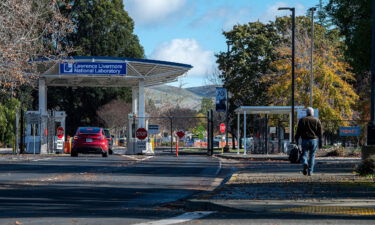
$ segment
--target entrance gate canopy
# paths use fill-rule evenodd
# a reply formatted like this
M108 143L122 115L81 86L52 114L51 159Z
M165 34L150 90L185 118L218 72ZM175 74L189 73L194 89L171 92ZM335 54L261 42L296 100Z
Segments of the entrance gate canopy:
M184 74L193 67L191 65L178 63L155 60L112 57L92 57L79 56L75 57L71 57L61 61L52 61L53 65L45 72L41 76L45 81L47 86L56 86L91 87L137 87L140 80L144 81L144 86L149 86L172 82L176 81L178 77Z

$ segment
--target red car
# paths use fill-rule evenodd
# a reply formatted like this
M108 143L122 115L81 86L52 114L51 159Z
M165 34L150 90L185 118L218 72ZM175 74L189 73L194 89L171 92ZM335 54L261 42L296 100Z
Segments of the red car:
M79 127L76 132L74 138L71 152L71 156L74 157L78 156L78 153L93 153L102 154L103 158L108 156L109 146L108 140L106 138L103 128L93 127Z

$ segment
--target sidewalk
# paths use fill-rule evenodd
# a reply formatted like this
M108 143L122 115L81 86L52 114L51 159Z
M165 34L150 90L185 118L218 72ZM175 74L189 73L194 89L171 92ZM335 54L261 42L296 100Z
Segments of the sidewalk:
M375 185L372 178L360 177L354 173L355 168L360 162L360 158L328 157L318 157L316 160L315 174L311 177L305 176L301 173L301 164L289 164L287 155L238 155L235 153L223 153L215 156L222 158L224 164L227 159L232 162L238 160L241 164L246 163L242 169L237 170L226 183L211 193L196 198L189 201L189 205L200 205L217 210L224 210L245 211L257 213L284 213L335 216L375 216Z

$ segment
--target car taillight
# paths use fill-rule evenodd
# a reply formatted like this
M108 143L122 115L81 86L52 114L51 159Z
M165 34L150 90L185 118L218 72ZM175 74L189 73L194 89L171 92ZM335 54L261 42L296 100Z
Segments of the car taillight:
M79 138L78 136L74 136L74 140L80 139Z
M112 141L112 137L111 136L110 141Z

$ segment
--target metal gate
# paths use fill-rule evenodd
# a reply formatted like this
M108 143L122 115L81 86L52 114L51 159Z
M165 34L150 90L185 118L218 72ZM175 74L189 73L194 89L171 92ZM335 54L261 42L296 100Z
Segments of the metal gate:
M154 128L159 127L160 131L156 134L152 134L147 137L147 145L150 141L154 145L153 147L158 151L170 152L170 153L174 154L176 150L176 142L179 141L179 147L186 148L193 148L205 151L211 155L213 151L213 123L211 118L212 112L206 116L171 116L149 117L141 117L145 119L145 128L150 131L150 127ZM131 148L135 149L138 141L136 138L135 133L140 117L133 116L129 116L128 137L128 149ZM179 139L175 133L179 131L184 131L185 135L183 138Z

